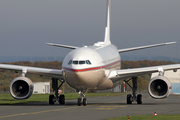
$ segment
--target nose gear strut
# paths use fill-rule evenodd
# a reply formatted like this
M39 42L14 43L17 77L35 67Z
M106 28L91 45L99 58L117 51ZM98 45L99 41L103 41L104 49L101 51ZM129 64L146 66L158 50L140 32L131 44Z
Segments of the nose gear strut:
M77 106L81 106L83 104L85 107L87 104L87 98L86 100L84 93L87 91L82 91L84 90L80 91L79 92L79 96L82 98L78 98L77 104L79 105Z

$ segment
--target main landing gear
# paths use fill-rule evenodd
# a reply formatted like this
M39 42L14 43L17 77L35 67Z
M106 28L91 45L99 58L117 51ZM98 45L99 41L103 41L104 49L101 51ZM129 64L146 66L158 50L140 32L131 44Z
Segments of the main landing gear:
M137 104L142 104L142 96L143 95L139 94L136 93L137 89L137 77L132 77L132 78L128 80L124 80L127 85L132 89L132 94L128 94L127 97L127 104L132 104L132 102L137 102ZM133 87L128 83L131 79L132 80L133 86Z
M55 96L53 95L49 95L49 104L52 105L56 102L59 102L59 104L65 104L65 96L63 95L59 95L58 91L60 87L61 87L64 82L63 80L59 80L61 83L59 87L58 84L58 79L52 78L52 86L54 93L55 91Z
M65 96L63 95L59 95L58 91L61 86L62 86L65 81L56 79L54 78L52 78L52 84L53 92L55 92L55 95L49 95L49 104L52 105L56 103L54 102L59 102L59 104L63 104L61 105L65 104ZM84 93L87 91L83 90L80 90L82 91L76 90L79 92L80 98L79 97L77 102L78 106L81 106L83 104L85 107L87 104L87 98L86 100ZM61 83L58 87L58 81L62 82Z
M81 106L83 104L85 107L87 104L87 98L86 100L84 93L83 95L84 92L83 91L79 91L79 94L81 98L78 98L77 104L79 105L77 106Z

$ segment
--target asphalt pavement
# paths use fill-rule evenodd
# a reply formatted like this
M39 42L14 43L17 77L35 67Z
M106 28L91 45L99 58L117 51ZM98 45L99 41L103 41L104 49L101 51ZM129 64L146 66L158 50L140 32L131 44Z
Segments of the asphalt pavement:
M151 98L148 94L143 94L143 103L139 105L135 103L128 105L126 103L126 97L125 95L119 96L115 96L95 97L91 97L87 98L88 102L88 106L77 106L77 100L66 100L66 104L64 105L49 105L48 102L43 102L26 104L16 105L0 105L0 119L7 120L33 120L37 119L42 120L61 119L66 120L82 120L80 119L89 120L103 120L109 118L117 117L121 116L125 116L130 115L128 116L137 115L153 115L155 111L158 114L180 114L180 95L170 95L168 98L164 99L155 99Z

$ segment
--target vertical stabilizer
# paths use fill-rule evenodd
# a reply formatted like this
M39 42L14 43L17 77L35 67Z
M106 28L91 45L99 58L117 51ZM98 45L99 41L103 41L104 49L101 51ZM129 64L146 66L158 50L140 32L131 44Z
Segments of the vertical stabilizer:
M105 36L104 41L105 45L107 45L111 44L110 37L110 12L111 4L111 0L107 0L107 16L106 23L105 32Z

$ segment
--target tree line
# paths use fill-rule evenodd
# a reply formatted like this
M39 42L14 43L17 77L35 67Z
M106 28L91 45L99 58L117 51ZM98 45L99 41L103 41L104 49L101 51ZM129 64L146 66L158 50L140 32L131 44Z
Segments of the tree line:
M121 69L135 68L144 67L154 66L161 65L174 64L174 62L168 61L160 61L154 60L156 61L145 60L141 60L143 61L122 61L121 65ZM57 69L61 69L62 67L62 62L58 61L46 62L38 61L34 62L24 61L18 61L20 62L2 63L3 64L20 65L24 66L39 67L44 68ZM0 91L9 91L9 86L11 82L14 78L18 77L22 74L14 71L6 70L0 70ZM40 77L42 76L27 73L26 76L32 80L32 82L51 82L51 78L49 77ZM146 89L146 87L150 78L150 75L145 75L138 77L138 83L141 89ZM64 85L64 90L69 91L74 91L74 89L70 87L66 82ZM52 92L52 87L51 90Z

